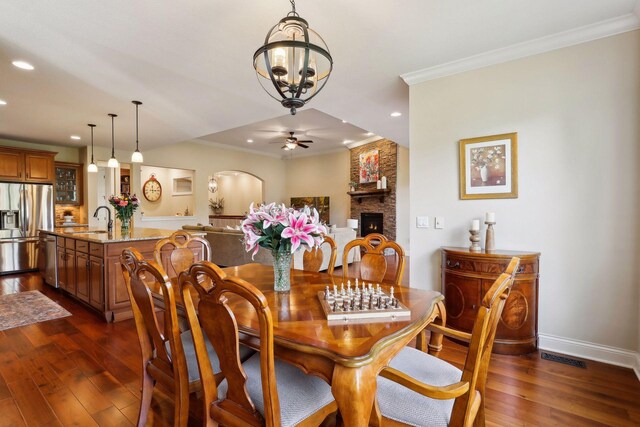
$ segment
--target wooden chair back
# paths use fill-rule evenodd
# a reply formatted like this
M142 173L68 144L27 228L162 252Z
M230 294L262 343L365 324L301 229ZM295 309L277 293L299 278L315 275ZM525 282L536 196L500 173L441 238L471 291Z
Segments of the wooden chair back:
M207 261L201 261L192 265L189 270L180 274L179 279L187 315L193 336L198 364L202 381L203 394L204 420L213 424L213 420L222 425L257 425L280 426L280 405L276 386L272 316L266 299L262 293L251 284L237 277L229 276L216 265ZM227 304L229 298L241 298L248 303L245 309L255 311L258 317L260 334L260 356L261 378L264 401L264 418L257 410L246 389L246 375L241 363L239 349L239 333L234 314ZM226 399L218 401L217 390L205 345L203 331L213 345L219 358L221 370L229 384ZM191 294L197 292L199 302L196 308Z
M142 354L143 380L141 408L138 425L145 425L154 385L157 382L173 393L176 405L174 425L186 426L188 417L189 381L186 358L181 341L174 292L170 281L159 264L151 260L147 261L134 247L123 250L120 260L125 282L130 299ZM162 294L164 311L157 311L152 298L152 292ZM170 354L165 346L169 342ZM157 316L163 316L162 322Z
M319 272L324 259L324 254L322 250L322 244L323 245L328 244L331 250L327 271L328 274L333 274L337 255L337 246L333 238L327 235L323 235L324 241L321 245L312 249L303 252L303 270L315 272Z
M174 232L171 236L161 239L156 243L154 251L154 258L158 265L163 265L163 256L162 251L167 248L173 248L169 256L167 273L172 277L177 277L181 271L186 271L195 261L195 256L193 251L199 243L202 245L203 255L203 259L211 260L211 246L207 239L193 235L184 230L179 230Z
M346 280L348 275L348 262L349 252L354 248L360 248L365 250L359 263L359 277L363 280L377 283L383 281L387 272L388 263L385 254L385 249L389 248L393 249L397 258L397 267L394 277L393 282L396 286L400 286L405 265L405 256L403 248L395 242L387 239L384 235L377 233L371 233L363 238L355 239L345 245L342 264L343 272L343 279Z
M486 293L478 310L472 332L467 355L461 379L469 383L469 392L457 398L454 404L451 418L450 425L471 425L478 415L484 420L485 387L490 359L498 323L501 317L505 303L510 293L520 261L519 258L513 257L505 272L498 277Z

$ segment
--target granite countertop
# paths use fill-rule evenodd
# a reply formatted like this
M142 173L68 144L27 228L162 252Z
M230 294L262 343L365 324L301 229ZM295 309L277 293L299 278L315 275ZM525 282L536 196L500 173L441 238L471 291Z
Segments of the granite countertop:
M52 230L38 230L44 233L102 244L109 243L113 243L148 240L156 240L169 236L177 230L170 230L150 228L144 228L134 227L130 229L130 233L126 236L122 236L119 227L114 227L114 230L110 233L98 228L90 227L89 228L83 227L57 227ZM188 233L199 236L203 236L207 233L201 232L194 232L190 230Z

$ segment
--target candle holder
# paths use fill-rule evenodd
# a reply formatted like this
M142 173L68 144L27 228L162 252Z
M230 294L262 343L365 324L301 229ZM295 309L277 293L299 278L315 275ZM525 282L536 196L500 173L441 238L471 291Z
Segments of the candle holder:
M482 249L480 243L480 237L479 235L480 231L478 230L469 230L470 234L469 240L471 241L471 245L468 249L472 252L481 252Z
M497 222L491 222L485 221L486 226L487 225L485 241L485 251L488 252L493 252L495 249L495 242L493 225Z

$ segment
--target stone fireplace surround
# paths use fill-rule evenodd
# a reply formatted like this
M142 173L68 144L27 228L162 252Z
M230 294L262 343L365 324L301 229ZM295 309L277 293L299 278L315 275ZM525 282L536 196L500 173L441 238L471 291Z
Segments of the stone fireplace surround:
M350 149L350 181L359 183L359 155L371 150L379 149L379 162L380 176L386 176L388 192L382 197L361 197L352 196L351 201L350 218L358 219L359 223L358 235L363 236L361 213L381 213L383 217L383 234L390 240L396 240L396 197L398 148L396 143L385 139L380 140ZM358 190L376 190L376 183L358 184Z

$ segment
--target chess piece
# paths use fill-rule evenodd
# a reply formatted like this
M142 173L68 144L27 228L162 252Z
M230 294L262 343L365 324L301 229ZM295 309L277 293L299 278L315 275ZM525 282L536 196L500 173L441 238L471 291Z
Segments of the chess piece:
M394 288L392 285L390 289L390 294L389 298L392 299L394 298Z
M325 291L324 298L325 300L329 300L330 296L329 286L328 285L325 287Z
M333 287L333 293L334 297L338 295L337 285L334 284Z

